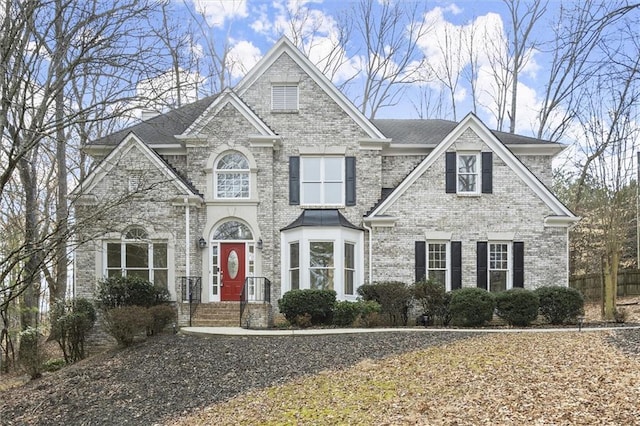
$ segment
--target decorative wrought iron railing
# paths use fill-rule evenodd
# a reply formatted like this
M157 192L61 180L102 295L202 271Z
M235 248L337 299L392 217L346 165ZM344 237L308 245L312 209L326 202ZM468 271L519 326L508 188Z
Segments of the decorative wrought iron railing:
M260 303L269 304L271 301L271 281L265 277L246 277L240 297L240 325L242 328L242 320L244 312L248 303Z
M201 284L202 282L201 277L192 277L181 277L180 298L183 303L189 303L189 326L192 326L192 319L194 316L198 306L201 302Z

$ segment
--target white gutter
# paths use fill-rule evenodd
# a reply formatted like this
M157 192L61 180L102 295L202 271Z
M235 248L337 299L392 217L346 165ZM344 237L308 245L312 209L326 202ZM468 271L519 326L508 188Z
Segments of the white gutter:
M364 220L362 224L363 228L367 230L369 235L369 262L368 260L369 266L369 282L370 284L374 282L373 277L372 256L372 248L373 228L368 226L367 225Z
M186 225L185 234L185 272L187 279L190 277L190 243L189 245L190 239L190 212L189 201L188 197L184 197L185 207L185 227Z

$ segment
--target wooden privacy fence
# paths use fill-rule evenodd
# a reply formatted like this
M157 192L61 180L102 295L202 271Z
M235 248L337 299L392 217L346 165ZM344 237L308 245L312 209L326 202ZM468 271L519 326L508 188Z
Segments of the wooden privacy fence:
M604 279L602 274L586 274L588 275L572 276L569 281L570 287L577 289L582 293L586 302L598 301L602 300L603 288L603 283ZM640 270L636 269L627 269L625 270L620 270L618 274L617 297L631 296L640 296Z

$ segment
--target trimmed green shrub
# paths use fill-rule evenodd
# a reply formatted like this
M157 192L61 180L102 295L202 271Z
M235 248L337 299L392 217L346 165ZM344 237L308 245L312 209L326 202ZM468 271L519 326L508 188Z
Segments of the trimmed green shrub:
M19 333L19 347L18 354L19 362L29 375L31 379L35 379L41 377L43 369L44 354L40 345L40 332L35 328L29 327Z
M495 306L495 300L494 295L484 289L476 288L463 288L451 292L451 300L449 305L452 323L459 326L472 327L480 326L492 319Z
M148 331L148 335L156 335L161 333L169 324L177 322L177 313L176 309L172 306L167 304L161 305L156 305L147 309L151 318L151 325Z
M115 338L119 345L125 347L129 346L133 343L136 336L141 334L145 334L147 328L151 326L152 320L148 309L141 306L123 306L106 310L102 318L105 331L110 335Z
M559 286L538 287L534 292L538 295L540 303L540 312L551 324L558 325L567 322L575 322L578 316L584 314L584 300L582 294L577 290L572 288Z
M358 294L366 301L375 301L380 305L382 314L387 316L390 325L395 326L402 325L406 326L408 322L408 315L411 307L412 297L412 291L405 283L396 281L386 281L370 284L366 284L358 288Z
M413 297L422 309L422 314L427 316L427 323L445 325L448 323L448 305L450 297L448 297L444 285L430 280L428 281L422 281L415 283L411 289Z
M380 305L374 301L368 301L358 300L356 301L340 301L335 304L333 315L333 324L340 327L347 327L352 326L356 323L368 326L370 318L373 314L377 314L380 310Z
M85 358L85 351L84 347L86 335L94 326L96 319L96 312L94 307L91 302L83 298L79 298L68 301L59 301L53 305L50 316L51 324L51 336L59 345L63 352L65 362L69 364L73 363Z
M303 324L298 324L297 320L299 316L302 318L307 314L311 316L308 325L330 324L334 307L336 302L336 292L332 290L308 289L301 290L292 290L284 294L282 298L278 300L279 309L285 316L285 317L292 325L307 325L306 319Z
M346 301L338 301L335 305L333 313L333 324L340 327L347 327L351 326L360 315L360 307L358 302Z
M537 294L532 291L520 288L516 288L501 292L495 295L496 305L496 312L498 316L506 321L509 325L516 326L528 326L538 317L539 301Z
M97 299L98 305L101 309L106 310L118 307L129 306L138 306L149 307L162 304L169 302L170 298L168 290L162 287L156 286L147 280L134 276L121 277L123 276L113 276L99 282L98 287Z

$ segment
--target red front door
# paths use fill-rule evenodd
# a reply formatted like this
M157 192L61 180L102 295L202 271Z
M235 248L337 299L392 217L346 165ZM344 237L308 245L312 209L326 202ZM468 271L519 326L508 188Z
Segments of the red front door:
M239 301L245 279L245 243L221 243L220 269L222 286L221 289L221 301Z

